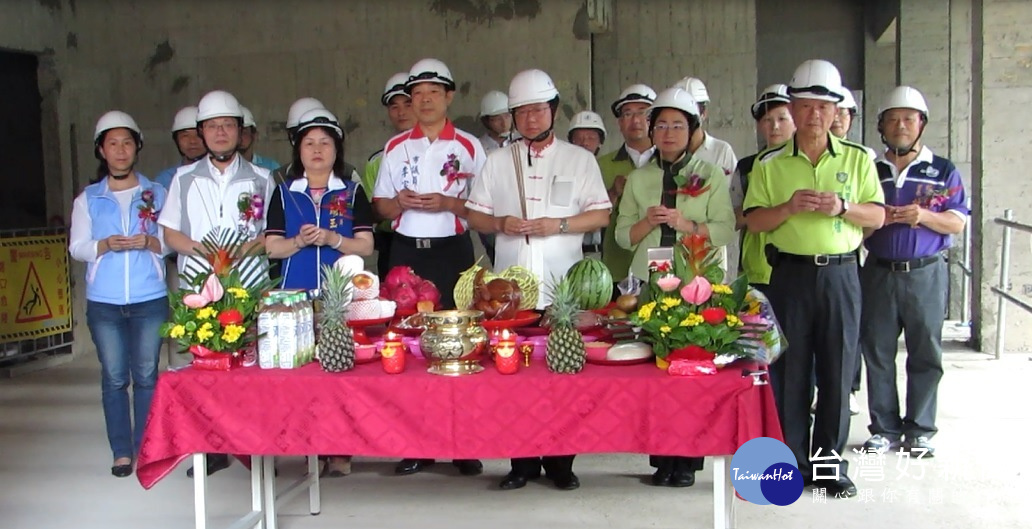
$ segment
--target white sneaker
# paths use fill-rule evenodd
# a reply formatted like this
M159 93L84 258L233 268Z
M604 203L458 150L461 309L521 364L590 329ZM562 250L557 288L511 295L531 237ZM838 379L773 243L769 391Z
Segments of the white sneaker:
M857 415L860 413L860 409L858 401L854 393L850 393L849 398L849 410L851 415Z
M900 446L900 441L889 438L880 434L875 434L866 441L865 442L862 447L863 451L869 454L883 454L888 452L891 450Z

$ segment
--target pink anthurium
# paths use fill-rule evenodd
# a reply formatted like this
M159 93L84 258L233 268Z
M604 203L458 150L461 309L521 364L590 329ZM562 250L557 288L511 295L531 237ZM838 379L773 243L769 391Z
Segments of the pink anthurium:
M700 305L709 300L712 295L712 286L708 280L701 276L696 276L693 280L684 286L680 291L681 296L685 302L697 305Z

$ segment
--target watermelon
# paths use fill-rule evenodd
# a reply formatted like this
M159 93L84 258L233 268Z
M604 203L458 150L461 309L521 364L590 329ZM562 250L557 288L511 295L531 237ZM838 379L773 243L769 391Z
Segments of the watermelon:
M611 301L613 289L613 278L607 267L600 260L592 258L586 258L574 264L568 271L566 276L572 283L575 298L581 310L591 310L603 308Z

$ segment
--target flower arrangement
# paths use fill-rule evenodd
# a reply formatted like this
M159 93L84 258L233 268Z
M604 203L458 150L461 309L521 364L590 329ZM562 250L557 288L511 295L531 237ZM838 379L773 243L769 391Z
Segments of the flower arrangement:
M445 192L450 188L452 184L459 180L467 179L473 176L473 174L468 172L460 172L460 162L455 154L449 154L446 161L443 165L439 175L446 177L446 183L443 189Z
M239 215L238 220L239 231L243 234L249 237L254 235L255 222L263 220L264 216L264 197L259 193L243 192L238 196L237 205Z
M670 193L677 194L687 195L694 198L699 196L709 190L710 186L700 175L694 173L688 177L682 174L674 174L674 181L678 187Z
M652 300L644 304L630 318L633 324L641 327L645 340L651 343L657 358L669 362L680 360L701 361L723 365L741 358L752 358L771 363L782 349L781 336L769 304L763 294L749 287L747 277L743 275L730 284L721 283L723 276L715 250L704 236L690 235L679 241L674 250L673 272L654 272L648 285Z
M195 365L218 369L227 369L231 363L240 361L241 352L258 338L251 330L256 323L258 306L263 292L274 286L274 281L268 278L268 262L255 266L235 266L240 260L255 258L263 251L259 245L245 251L245 237L237 231L223 230L205 237L202 243L204 250L201 255L210 264L210 269L189 268L181 276L185 287L170 293L171 320L161 326L161 336L173 339L195 356Z
M146 233L149 227L149 223L156 223L158 219L158 214L160 210L157 210L154 202L155 197L153 191L148 189L141 193L141 198L142 204L138 206L138 217L140 220L140 231Z

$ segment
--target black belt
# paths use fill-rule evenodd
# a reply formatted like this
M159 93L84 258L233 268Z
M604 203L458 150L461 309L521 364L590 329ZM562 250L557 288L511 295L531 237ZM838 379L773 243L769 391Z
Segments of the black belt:
M397 242L419 249L425 249L440 248L452 245L460 241L464 238L468 238L468 232L458 235L447 237L425 238L415 238L403 235L399 233L395 232L393 238Z
M887 268L894 272L908 272L925 267L939 261L941 257L938 255L924 257L907 260L894 260L879 258L874 258L875 264L880 267Z
M582 245L582 252L586 254L589 253L602 253L602 244L592 244L590 245Z
M831 254L809 255L801 255L779 252L778 256L780 260L802 263L820 267L834 265L842 265L856 263L857 259L856 253Z

